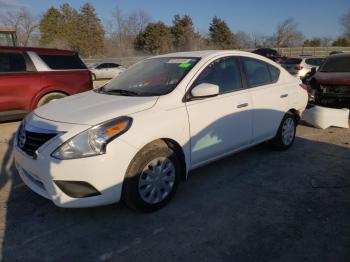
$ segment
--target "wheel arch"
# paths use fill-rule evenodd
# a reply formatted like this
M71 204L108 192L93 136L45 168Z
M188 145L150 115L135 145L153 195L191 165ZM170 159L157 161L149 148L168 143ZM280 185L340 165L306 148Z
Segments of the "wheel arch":
M39 93L39 94L36 95L32 101L31 106L31 110L34 110L41 99L45 96L52 93L58 93L63 94L67 96L68 96L72 95L67 92L63 91L59 89L50 89Z
M136 154L133 159L137 156L139 152L140 152L146 148L151 146L153 145L166 146L173 150L178 158L181 165L181 179L186 180L187 178L187 171L188 169L185 154L183 149L179 143L175 140L170 138L159 138L149 142L143 146L141 148Z
M301 114L300 111L294 108L292 108L287 111L292 114L296 117L297 123L299 122L301 118Z

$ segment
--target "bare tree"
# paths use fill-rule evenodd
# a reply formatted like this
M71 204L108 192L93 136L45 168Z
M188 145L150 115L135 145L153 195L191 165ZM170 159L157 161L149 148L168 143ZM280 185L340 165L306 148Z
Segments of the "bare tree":
M297 45L302 43L303 38L304 38L302 33L297 29L297 24L294 20L293 18L287 18L287 19L282 22L282 23L278 24L276 32L274 37L275 39L275 43L277 48L284 47L288 47Z
M325 47L327 46L331 46L333 39L330 37L322 37L320 38L321 42L321 46L325 46Z
M265 35L258 33L252 33L252 46L256 48L269 47L274 47L275 43L275 41L274 37Z
M128 56L133 55L135 51L134 48L134 41L137 35L144 30L147 25L151 20L150 16L142 10L136 11L128 14L124 14L118 7L112 13L112 20L108 21L107 30L107 34L110 36L107 40L107 51L109 55Z
M20 46L26 46L30 44L34 44L37 40L38 28L38 22L27 9L23 8L17 11L9 11L4 14L0 19L0 23L2 27L6 27L8 28L15 29L17 33L17 41Z
M340 21L344 34L345 37L349 39L350 39L350 9L348 12L341 17Z
M241 48L253 48L254 46L253 41L251 37L251 36L246 33L242 31L239 31L235 33L235 37L237 42L238 47Z

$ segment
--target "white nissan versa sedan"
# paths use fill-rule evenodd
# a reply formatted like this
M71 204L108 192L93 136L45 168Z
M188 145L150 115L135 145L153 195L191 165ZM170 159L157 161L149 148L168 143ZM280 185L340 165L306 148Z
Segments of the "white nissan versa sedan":
M62 207L89 207L117 202L122 199L128 206L141 211L152 211L164 206L175 193L180 178L185 178L190 170L227 155L266 141L279 150L288 149L294 141L296 126L307 103L308 97L299 80L293 77L279 65L268 59L255 54L238 51L200 51L168 54L150 58L136 64L101 88L55 101L37 109L24 119L17 132L15 142L15 163L21 177L28 187Z

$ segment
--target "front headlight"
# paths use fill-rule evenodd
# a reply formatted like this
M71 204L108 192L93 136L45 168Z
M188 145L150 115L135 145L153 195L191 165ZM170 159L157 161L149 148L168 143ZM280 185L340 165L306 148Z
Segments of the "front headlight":
M81 158L98 155L104 154L106 151L106 145L112 140L126 132L130 127L132 123L132 118L128 117L120 117L115 119L107 121L101 124L95 126L75 136L64 143L52 153L52 157L62 160L71 159Z

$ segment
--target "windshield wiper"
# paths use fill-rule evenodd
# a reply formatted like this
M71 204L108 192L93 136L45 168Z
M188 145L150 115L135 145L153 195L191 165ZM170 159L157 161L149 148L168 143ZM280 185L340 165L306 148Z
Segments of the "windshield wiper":
M138 96L139 94L139 93L134 91L122 89L117 89L107 90L103 89L104 92L110 94L120 95L125 96Z

